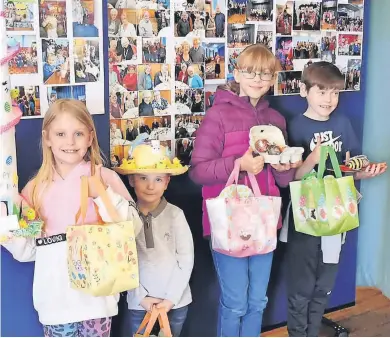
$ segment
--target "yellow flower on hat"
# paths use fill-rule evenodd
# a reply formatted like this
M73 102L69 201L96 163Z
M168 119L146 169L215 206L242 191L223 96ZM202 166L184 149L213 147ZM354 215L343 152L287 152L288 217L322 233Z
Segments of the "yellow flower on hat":
M160 142L154 140L149 144L142 144L135 147L131 155L132 159L128 160L123 159L121 166L112 169L123 175L134 174L160 174L179 175L184 173L188 170L188 166L183 166L177 158L176 158L171 162L167 155L166 148L160 145Z

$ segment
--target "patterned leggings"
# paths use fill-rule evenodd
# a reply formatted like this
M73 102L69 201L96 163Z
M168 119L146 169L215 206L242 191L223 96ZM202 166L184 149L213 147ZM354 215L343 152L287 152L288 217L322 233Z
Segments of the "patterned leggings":
M88 320L80 322L76 322L67 324L53 325L43 325L44 333L45 337L110 337L111 323L111 317L107 318L104 318Z

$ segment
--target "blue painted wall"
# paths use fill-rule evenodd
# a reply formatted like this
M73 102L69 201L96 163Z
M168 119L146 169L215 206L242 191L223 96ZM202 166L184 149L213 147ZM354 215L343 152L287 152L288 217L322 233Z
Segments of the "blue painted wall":
M390 70L388 66L390 51L390 40L388 36L390 29L390 22L387 14L390 10L390 1L370 1L371 5L370 14L370 31L365 37L365 43L367 47L367 52L365 59L369 59L367 71L366 95L363 152L374 161L385 161L390 163L390 154L388 146L390 142L389 124L390 126L389 92L388 79L390 75ZM364 197L360 207L361 226L359 234L358 255L357 284L364 286L377 286L390 298L390 247L389 243L390 235L389 221L390 217L389 199L390 187L390 174L386 173L381 177L373 180L363 181L361 191Z
M201 189L190 181L187 175L173 178L166 195L167 199L184 210L193 234L195 243L195 268L190 282L192 288L194 301L190 308L189 316L183 332L183 336L215 336L218 294L218 285L213 266L208 244L202 237L201 222ZM7 251L1 249L1 323L1 336L42 336L43 332L32 304L32 291L33 263L16 263ZM40 166L40 156L39 143L42 120L24 120L18 125L16 133L20 182L21 189ZM357 231L351 231L344 247L337 282L328 308L343 306L355 302L355 291ZM287 306L286 301L285 282L284 245L280 244L275 254L269 290L269 303L264 319L265 326L283 323L286 319ZM362 88L360 92L342 93L338 110L343 112L350 117L357 134L361 139L363 130L366 67L364 62L362 70ZM305 101L298 96L270 97L271 104L288 118L301 113L306 109ZM129 331L129 320L125 302L121 299L121 314L114 319L112 336L127 336ZM100 145L107 155L109 145L108 114L94 117ZM375 22L367 17L365 24L365 37L369 34L370 22ZM369 6L372 1L365 0L365 13L369 17ZM107 57L105 63L105 75L108 80ZM382 44L388 37L383 33ZM106 17L106 6L102 13ZM107 39L104 47L107 51ZM365 60L367 61L367 54L365 49ZM387 19L381 21L384 25Z

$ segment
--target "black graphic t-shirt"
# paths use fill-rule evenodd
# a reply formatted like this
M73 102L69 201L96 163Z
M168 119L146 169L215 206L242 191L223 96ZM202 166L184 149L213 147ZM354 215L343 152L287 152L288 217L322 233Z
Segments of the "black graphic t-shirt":
M303 159L306 159L308 155L312 152L316 145L316 140L318 136L321 136L321 145L331 145L335 150L339 164L344 164L347 152L350 151L351 157L354 156L359 155L360 144L348 118L341 114L337 113L333 113L327 121L319 121L311 119L303 115L300 115L294 118L288 125L289 146L303 147L305 151L303 155ZM331 168L329 159L327 163L327 169Z

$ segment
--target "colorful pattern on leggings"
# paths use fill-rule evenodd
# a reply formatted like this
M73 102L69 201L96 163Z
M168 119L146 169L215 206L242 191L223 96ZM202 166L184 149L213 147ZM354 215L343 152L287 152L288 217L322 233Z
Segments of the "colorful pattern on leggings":
M111 318L102 318L98 319L94 319L85 321L66 324L54 325L43 325L44 333L45 337L109 337L111 328Z

